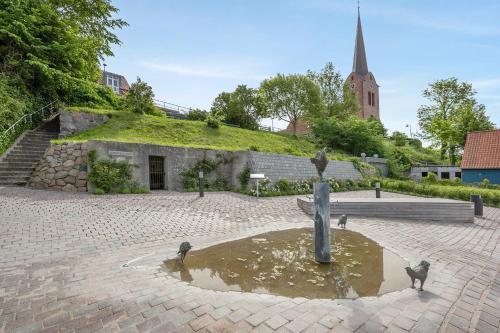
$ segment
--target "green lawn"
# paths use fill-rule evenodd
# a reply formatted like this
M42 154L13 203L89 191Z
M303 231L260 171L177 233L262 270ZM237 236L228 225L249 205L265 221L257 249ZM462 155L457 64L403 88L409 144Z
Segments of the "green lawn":
M311 141L302 137L295 137L285 134L262 131L255 131L225 126L216 129L208 128L204 122L179 120L160 116L140 115L125 111L106 110L81 108L70 108L69 111L78 111L110 115L110 119L104 124L94 129L86 131L75 136L53 141L59 143L73 141L80 141L97 140L142 143L175 146L226 150L231 151L256 149L262 152L272 152L280 154L303 156L312 156L318 149ZM331 159L349 159L346 154L335 154L330 156Z

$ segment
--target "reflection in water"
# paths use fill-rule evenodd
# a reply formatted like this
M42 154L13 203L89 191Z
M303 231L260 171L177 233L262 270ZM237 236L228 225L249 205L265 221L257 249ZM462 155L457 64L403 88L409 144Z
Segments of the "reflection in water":
M332 244L332 264L319 264L314 261L313 229L308 228L271 232L252 237L225 243L189 253L183 266L175 259L165 261L165 269L175 277L199 287L223 291L229 290L272 294L291 297L324 298L354 298L360 296L374 296L392 291L404 289L408 286L408 277L403 269L408 263L392 252L385 250L373 241L358 233L346 230L334 230Z

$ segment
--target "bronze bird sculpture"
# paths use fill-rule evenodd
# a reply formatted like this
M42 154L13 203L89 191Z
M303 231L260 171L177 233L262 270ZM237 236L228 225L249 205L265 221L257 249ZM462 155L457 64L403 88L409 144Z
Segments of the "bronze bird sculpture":
M420 286L419 290L423 292L423 285L427 277L428 271L429 271L430 263L426 261L422 260L418 266L412 268L410 267L406 267L405 269L407 273L410 277L412 282L412 288L415 288L415 281L416 279L420 281Z
M327 147L326 149L326 147L322 149L323 150L317 152L315 157L310 159L312 164L313 163L316 167L317 171L321 181L323 180L323 173L325 170L328 164L328 160L326 154Z
M346 228L347 219L347 215L345 214L343 214L340 218L338 222L338 226L339 226L344 229Z
M186 255L187 255L188 252L192 247L189 242L182 242L177 253L180 257L181 263L183 263Z

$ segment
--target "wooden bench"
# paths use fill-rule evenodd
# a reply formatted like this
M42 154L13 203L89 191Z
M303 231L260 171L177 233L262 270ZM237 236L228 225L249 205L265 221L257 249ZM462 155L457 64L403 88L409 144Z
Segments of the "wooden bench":
M463 222L470 223L474 222L474 204L471 202L434 198L382 198L378 199L374 198L340 198L336 199L333 195L330 200L331 206L331 215L337 215L346 214L350 216L376 217L415 220L447 222ZM303 211L312 216L314 212L314 205L312 197L301 197L297 199L297 203Z

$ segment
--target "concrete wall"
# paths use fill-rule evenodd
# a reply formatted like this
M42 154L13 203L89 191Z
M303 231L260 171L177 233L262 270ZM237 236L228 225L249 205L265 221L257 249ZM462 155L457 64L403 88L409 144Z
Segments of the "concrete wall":
M171 190L181 191L183 188L181 172L192 167L196 163L204 158L209 159L214 159L221 155L227 158L233 157L231 152L203 149L188 148L154 145L99 141L89 141L89 150L96 149L98 159L110 159L118 161L126 161L133 166L132 169L133 178L139 181L146 188L150 188L149 171L149 156L157 156L164 157L165 188ZM220 174L226 177L230 180L234 178L232 173L233 169L231 164L222 164L217 171L208 176L208 180L213 180Z
M377 168L381 171L381 175L387 178L388 174L387 159L378 157L366 157L365 156L364 161Z
M422 173L425 172L429 173L431 172L436 174L439 180L443 179L441 174L444 172L448 172L450 177L448 179L452 180L456 178L456 172L461 173L461 168L457 166L422 166L420 167L412 167L410 173L410 177L415 180L419 181L423 179Z
M59 137L61 138L79 133L86 130L94 128L104 123L109 119L108 116L82 112L71 112L62 110L60 113L60 132Z
M464 183L481 183L485 178L489 180L491 184L500 184L500 168L498 169L463 169L462 174L462 179Z

